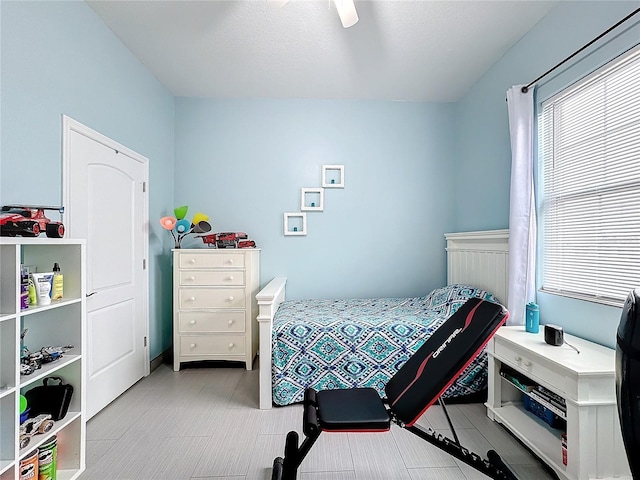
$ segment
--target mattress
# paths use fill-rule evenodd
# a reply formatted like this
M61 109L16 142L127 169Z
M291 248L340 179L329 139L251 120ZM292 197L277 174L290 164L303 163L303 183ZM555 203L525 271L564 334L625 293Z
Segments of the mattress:
M383 397L386 383L431 334L469 298L476 297L495 302L496 298L489 292L464 285L452 285L436 289L426 296L407 298L348 299L324 300L320 299L286 301L281 304L274 319L272 339L273 353L272 366L273 400L276 405L286 405L303 401L304 389L311 387L317 390L372 387ZM443 398L462 397L482 391L487 385L487 357L484 349L460 375L444 394Z

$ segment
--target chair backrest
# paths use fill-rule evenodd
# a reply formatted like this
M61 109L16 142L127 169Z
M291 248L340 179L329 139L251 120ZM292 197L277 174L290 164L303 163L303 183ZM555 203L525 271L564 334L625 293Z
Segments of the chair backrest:
M459 308L445 323L441 325L409 359L387 383L385 390L391 411L406 425L411 426L439 397L471 362L482 349L500 326L506 322L508 311L501 305L477 298L472 298Z
M616 390L619 416L624 444L633 478L640 478L640 457L638 453L640 449L640 411L638 407L640 403L640 290L635 290L629 293L622 311L621 318L617 333L616 358Z

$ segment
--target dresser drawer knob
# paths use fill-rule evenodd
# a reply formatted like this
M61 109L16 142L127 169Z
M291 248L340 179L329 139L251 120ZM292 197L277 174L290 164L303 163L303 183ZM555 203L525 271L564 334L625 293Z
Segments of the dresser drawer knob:
M195 276L191 276L189 277L188 278L189 281L194 281L196 277Z
M190 259L189 263L194 264L196 263L196 259L195 258L191 258L193 259Z
M195 325L196 323L196 321L195 320L191 320L189 323L192 325Z
M234 263L233 259L228 259L227 262L228 264L232 264Z
M197 299L196 298L195 296L191 296L190 298L189 296L189 301L192 302L193 302Z
M234 279L234 277L232 276L230 276L226 279L229 281L233 281Z
M190 345L190 349L191 347L192 349L196 347L196 344L195 343L191 343Z
M526 367L530 367L532 366L532 362L530 361L525 361L524 364Z
M233 296L229 296L228 299L229 303L230 302L234 300L234 297Z
M519 363L520 362L522 361L522 357L518 356L516 356L515 359L515 361Z
M229 327L230 326L234 324L234 320L229 320L228 323Z
M229 348L234 348L235 346L235 344L233 343L229 343Z

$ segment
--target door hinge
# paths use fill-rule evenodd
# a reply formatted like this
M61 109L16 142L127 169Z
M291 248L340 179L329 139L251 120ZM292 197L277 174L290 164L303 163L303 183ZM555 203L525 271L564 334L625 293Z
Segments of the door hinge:
M146 192L146 182L143 182L142 185L143 189L143 193Z
M146 259L143 259L143 270L147 269L146 268Z
M147 338L145 335L144 340L144 347L147 347Z

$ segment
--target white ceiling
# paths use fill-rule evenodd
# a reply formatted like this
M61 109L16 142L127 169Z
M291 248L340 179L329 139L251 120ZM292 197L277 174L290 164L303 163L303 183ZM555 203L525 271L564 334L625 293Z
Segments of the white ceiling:
M499 59L559 1L532 0L412 0L354 0L360 21L348 30L342 27L333 3L328 0L292 0L280 9L269 7L266 0L206 1L174 0L119 1L88 0L89 4L105 23L158 79L176 96L226 98L284 98L373 99L442 102L457 101Z

